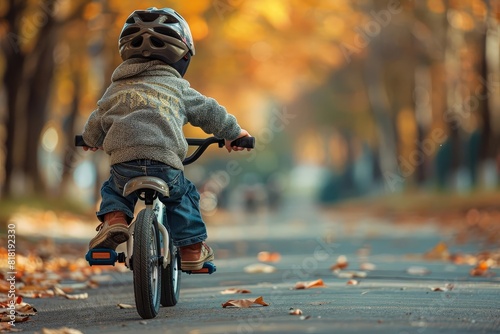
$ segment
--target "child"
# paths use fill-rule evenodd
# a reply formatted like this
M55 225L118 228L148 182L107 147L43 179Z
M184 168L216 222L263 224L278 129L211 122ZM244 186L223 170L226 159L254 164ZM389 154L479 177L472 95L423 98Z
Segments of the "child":
M182 160L186 157L187 145L182 128L188 122L217 137L225 139L227 152L244 150L242 147L230 147L231 140L251 135L237 124L237 120L213 99L207 97L192 89L183 77L195 52L192 38L188 24L179 14L170 8L158 9L154 7L146 10L135 11L128 18L119 37L119 49L123 62L114 71L111 84L88 119L82 134L87 146L83 150L102 148L110 157L111 166L110 177L101 187L102 202L96 217L102 222L97 228L98 234L89 242L89 248L107 248L114 249L129 238L128 225L133 219L134 207L138 199L134 193L124 198L122 193L125 183L131 178L144 175L160 177L169 184L170 198L160 198L167 208L167 219L174 243L180 250L182 270L200 270L205 262L214 260L213 250L204 242L207 238L206 227L201 217L199 206L200 197L194 185L184 177Z

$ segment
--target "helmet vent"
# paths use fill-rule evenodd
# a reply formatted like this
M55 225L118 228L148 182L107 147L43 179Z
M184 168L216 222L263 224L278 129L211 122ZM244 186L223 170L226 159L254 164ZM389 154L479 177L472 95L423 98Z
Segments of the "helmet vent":
M150 42L151 40L152 45L159 48L165 46L165 43L159 39L155 37L151 36L153 37L150 37Z
M143 37L141 36L139 36L135 38L131 41L131 46L134 47L139 47L141 46L143 42Z
M121 35L120 38L122 38L126 36L134 34L140 31L140 28L138 27L132 27L125 29Z
M134 17L130 16L126 21L127 24L131 24L136 22L135 21Z
M159 27L154 27L153 30L158 33L164 35L176 38L177 39L181 38L180 37L178 33L171 29L166 27L161 27L161 26Z
M143 22L152 22L156 20L159 16L159 14L158 13L150 12L139 12L141 13L137 13L137 14Z

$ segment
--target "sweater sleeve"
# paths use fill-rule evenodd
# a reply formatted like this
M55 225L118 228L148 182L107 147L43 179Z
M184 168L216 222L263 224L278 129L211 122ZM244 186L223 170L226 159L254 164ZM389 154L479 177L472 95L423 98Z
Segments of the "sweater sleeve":
M227 112L225 108L218 103L215 99L207 97L203 95L194 89L187 87L184 91L184 101L188 122L194 126L199 127L208 134L213 134L214 136L228 140L233 140L237 138L241 131L241 129L235 117Z
M97 109L92 112L87 121L84 127L82 135L84 142L90 147L102 147L105 135L105 133L102 128L101 121L101 113L99 109Z

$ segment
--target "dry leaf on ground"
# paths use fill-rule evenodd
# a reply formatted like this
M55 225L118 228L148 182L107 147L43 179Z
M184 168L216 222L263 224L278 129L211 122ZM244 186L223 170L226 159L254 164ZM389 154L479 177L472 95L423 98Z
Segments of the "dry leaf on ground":
M242 294L251 293L251 291L246 289L242 289L230 288L225 290L224 290L219 293L224 294Z
M135 308L135 306L128 304L127 304L120 303L116 305L121 309L128 309Z
M307 282L297 282L294 287L294 289L304 289L315 288L326 287L322 279L318 279L318 280Z
M424 254L424 258L431 260L447 260L450 258L450 254L447 246L446 243L445 243L441 241L437 244L430 250Z
M358 285L359 283L357 280L351 279L349 280L348 280L346 284L349 285Z
M496 273L490 271L489 269L492 262L487 260L482 260L477 263L476 267L475 267L470 270L470 276L485 276L487 277L496 275L494 274Z
M27 303L23 302L23 298L19 295L15 300L14 308L15 312L13 315L11 315L12 301L8 299L6 300L0 301L0 322L10 322L13 320L16 322L23 322L28 320L29 316L36 315L37 311L34 307ZM10 317L14 315L14 319Z
M337 262L333 265L332 265L330 269L334 271L337 270L342 270L347 268L348 267L348 263L347 259L345 255L341 255L337 258Z
M358 271L350 271L348 272L340 272L336 273L337 277L340 278L346 278L350 279L355 278L363 278L367 277L367 273L366 272Z
M454 286L454 284L448 283L441 287L431 287L430 289L433 291L437 291L444 292L453 290Z
M281 254L277 252L272 252L262 251L258 253L257 258L259 261L264 262L273 262L275 263L280 261L281 259Z
M245 267L244 270L245 272L250 273L271 273L275 271L277 269L276 268L270 265L265 264L261 263L255 263L257 264L252 264Z
M76 329L64 327L57 329L53 329L43 328L42 330L42 334L83 334L82 332Z
M229 300L222 304L222 308L231 307L244 308L248 308L254 305L266 306L270 305L264 301L262 296L260 296L256 298L244 299L233 300Z
M72 294L68 294L58 287L54 287L54 291L57 296L62 296L68 299L72 300L83 299L87 299L88 297L88 293Z
M360 269L366 271L371 271L376 269L376 265L372 263L366 262L360 264Z
M415 266L411 266L406 270L408 274L412 275L421 276L427 275L430 274L430 270L424 267Z

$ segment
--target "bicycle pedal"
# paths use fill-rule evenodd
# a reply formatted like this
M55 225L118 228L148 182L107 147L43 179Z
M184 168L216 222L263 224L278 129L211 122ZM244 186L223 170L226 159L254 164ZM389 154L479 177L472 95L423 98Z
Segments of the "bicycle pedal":
M117 254L115 250L109 249L100 248L100 249L96 248L94 249L90 249L87 253L85 257L88 262L90 266L95 265L112 265L114 266L116 262L124 262L120 261L125 255L122 253Z
M192 274L211 274L215 272L216 270L216 265L211 262L205 262L200 270L196 270L182 271L184 272L191 275Z

